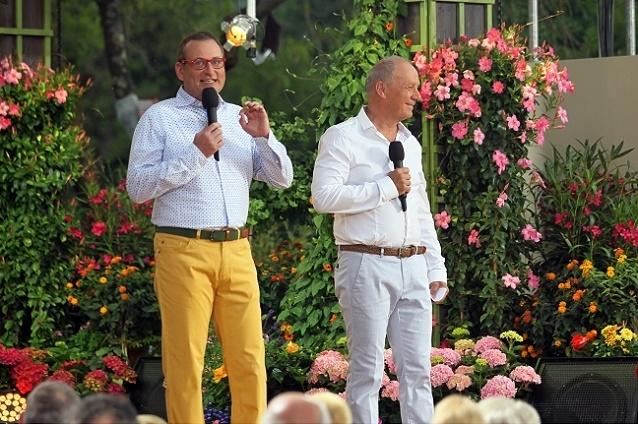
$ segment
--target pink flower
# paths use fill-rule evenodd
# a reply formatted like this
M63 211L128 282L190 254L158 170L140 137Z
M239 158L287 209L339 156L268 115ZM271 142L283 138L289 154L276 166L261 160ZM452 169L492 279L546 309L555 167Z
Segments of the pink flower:
M505 287L509 287L513 289L516 289L517 285L521 282L519 277L512 276L511 274L507 273L502 277L502 281L503 281Z
M510 398L514 398L517 390L514 381L507 377L498 375L488 380L481 390L481 399L497 396L507 397Z
M540 278L536 275L535 275L531 269L528 269L527 276L528 286L532 289L537 289L540 285Z
M99 237L105 234L107 227L105 223L101 221L100 221L93 223L91 230L91 231L95 236Z
M390 372L396 375L396 366L393 357L393 353L391 348L384 350L384 361Z
M450 88L447 86L439 85L434 92L434 94L439 101L443 101L450 98Z
M521 383L528 383L541 384L541 379L540 375L535 372L534 368L527 366L522 365L517 367L510 373L510 377L513 381Z
M468 45L472 47L478 47L480 44L481 43L479 39L473 38L469 40L468 41Z
M479 237L479 231L475 229L472 229L468 237L468 245L472 246L473 245L479 249L481 245Z
M522 237L523 235L524 240L531 241L538 243L542 237L542 234L529 224L527 224L521 231Z
M437 356L442 357L443 363L451 367L458 365L461 361L461 355L453 349L447 348L439 348L433 347L431 353L431 358Z
M504 191L502 192L501 192L496 200L496 206L500 208L504 206L508 198L508 196L506 192Z
M474 351L479 354L489 349L502 349L502 342L498 339L492 336L485 336L476 341L474 348Z
M521 158L517 161L517 165L522 169L529 169L532 163L532 162L530 159L526 158Z
M67 92L64 88L58 88L54 93L56 103L58 104L62 104L66 102L68 93Z
M345 380L346 379L349 365L343 355L339 352L331 350L327 350L318 354L311 367L309 374L309 382L313 384L317 383L320 376L326 376L334 383Z
M505 354L501 350L497 349L487 349L480 354L479 357L487 361L489 366L493 368L497 366L504 365L507 363L507 358Z
M7 115L7 114L9 110L9 106L6 102L2 101L0 101L0 115L3 116Z
M478 62L480 72L487 72L491 70L492 64L492 60L486 57L481 57Z
M500 81L495 81L492 85L492 91L497 94L501 94L503 93L505 89L505 85Z
M520 123L516 115L506 116L506 119L508 128L512 129L514 131L518 131L520 127Z
M447 365L443 364L439 364L432 367L430 374L430 378L431 382L433 388L435 388L447 383L447 382L454 374L453 370Z
M557 114L559 118L563 124L566 124L568 121L567 111L563 108L559 106L557 109Z
M388 398L394 401L398 401L399 397L399 381L393 380L388 383L388 384L384 385L381 392L381 396L385 398Z
M432 96L431 82L427 81L421 86L420 90L421 100L424 105L424 107L428 104Z
M304 393L311 395L317 393L325 392L329 392L329 390L327 388L323 387L320 387L316 388L312 388Z
M11 105L10 103L8 110L8 114L11 116L20 116L21 114L20 108L19 105L12 103Z
M473 374L475 370L473 366L469 366L461 365L457 367L455 371L456 374Z
M3 116L0 116L0 130L3 130L10 127L12 123L12 122L10 119Z
M492 158L493 161L497 167L497 172L500 176L505 169L509 163L509 161L507 157L504 153L499 150L495 150L493 153Z
M478 145L482 145L485 137L484 133L482 132L480 128L476 128L473 132L473 138L474 142Z
M439 228L446 229L450 228L449 227L449 223L451 222L451 216L445 210L441 212L434 215L435 226Z
M466 389L472 385L472 380L468 375L456 373L450 378L446 384L449 390L454 390L460 392Z
M4 79L7 83L17 85L22 77L22 74L16 70L17 69L12 68L4 74Z
M460 140L464 138L468 131L468 127L466 122L462 121L454 124L453 123L452 129L452 133L453 137Z

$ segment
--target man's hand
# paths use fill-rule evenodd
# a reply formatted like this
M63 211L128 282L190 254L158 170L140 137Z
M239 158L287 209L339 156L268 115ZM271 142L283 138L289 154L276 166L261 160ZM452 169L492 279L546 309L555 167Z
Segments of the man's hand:
M397 188L399 195L407 194L410 190L411 183L411 179L408 167L402 167L391 171L388 175L392 180Z
M209 125L196 134L193 142L206 157L210 157L223 146L223 135L220 122L216 122Z
M446 282L440 281L434 281L430 283L430 290L431 298L434 302L438 304L443 302L447 295L449 291L448 287Z
M267 115L266 111L261 103L253 101L247 101L240 112L240 117L239 122L241 127L250 135L254 137L268 137L270 131L268 115Z

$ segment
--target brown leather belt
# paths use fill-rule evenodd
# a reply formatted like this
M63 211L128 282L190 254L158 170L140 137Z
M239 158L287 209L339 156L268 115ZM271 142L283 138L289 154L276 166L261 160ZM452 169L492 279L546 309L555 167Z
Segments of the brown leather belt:
M238 228L229 228L213 230L208 230L202 229L202 230L173 227L161 227L160 226L156 227L156 232L164 233L186 237L214 241L232 241L245 238L251 235L250 229L246 227Z
M425 253L427 249L425 246L388 247L382 247L366 245L358 245L339 245L339 250L372 254L382 256L393 256L402 258L406 258L415 255L420 255Z

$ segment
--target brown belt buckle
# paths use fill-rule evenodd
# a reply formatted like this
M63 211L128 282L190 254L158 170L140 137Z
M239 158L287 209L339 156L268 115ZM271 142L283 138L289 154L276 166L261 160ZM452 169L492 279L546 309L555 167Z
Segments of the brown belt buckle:
M229 228L224 230L225 236L225 241L232 241L237 240L240 238L241 232L239 228ZM232 238L231 237L232 232L236 232L236 237Z
M416 254L417 250L416 246L408 246L406 247L400 247L398 250L399 257L404 258L410 257Z

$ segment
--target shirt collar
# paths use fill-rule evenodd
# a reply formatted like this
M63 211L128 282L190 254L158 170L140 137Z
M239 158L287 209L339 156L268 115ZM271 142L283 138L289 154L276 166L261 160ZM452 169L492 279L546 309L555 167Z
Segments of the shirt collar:
M362 130L366 130L371 129L377 132L376 128L369 118L365 111L366 106L362 106L356 118L361 126ZM401 122L398 123L398 128L397 141L404 141L408 139L411 135L411 133L407 127Z
M188 106L203 107L201 101L192 96L187 92L185 90L181 85L175 97L177 106ZM224 106L225 102L220 94L219 99L219 104L218 109Z

